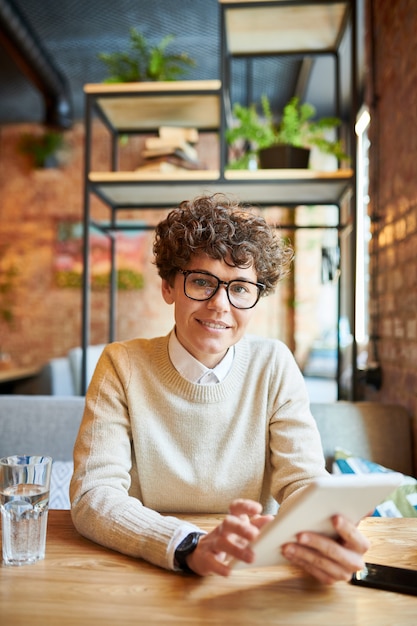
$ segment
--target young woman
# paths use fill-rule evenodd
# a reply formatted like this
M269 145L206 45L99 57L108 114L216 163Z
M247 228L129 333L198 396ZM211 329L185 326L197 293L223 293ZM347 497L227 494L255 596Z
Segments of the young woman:
M154 246L155 262L161 278L163 299L175 308L175 326L168 336L111 343L104 351L87 392L85 412L74 451L75 468L71 486L72 515L75 526L84 535L101 544L168 569L192 571L200 575L215 573L228 576L230 557L249 562L254 558L249 544L288 498L315 478L326 473L319 435L309 408L309 400L301 374L289 350L279 341L244 334L259 298L269 295L287 270L293 253L263 218L218 194L184 202L157 226ZM352 573L361 568L368 543L353 523L338 515L333 522L339 537L338 541L307 531L282 549L285 557L325 583L349 579ZM226 513L222 523L207 535L171 513Z

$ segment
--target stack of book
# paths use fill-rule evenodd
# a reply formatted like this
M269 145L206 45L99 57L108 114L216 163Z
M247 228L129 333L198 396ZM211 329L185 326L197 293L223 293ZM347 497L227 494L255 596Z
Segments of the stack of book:
M164 172L180 169L193 170L206 169L204 165L199 161L196 145L198 141L198 130L191 128L169 127L165 126L159 128L159 136L146 138L145 145L142 155L146 161L137 170L157 171Z

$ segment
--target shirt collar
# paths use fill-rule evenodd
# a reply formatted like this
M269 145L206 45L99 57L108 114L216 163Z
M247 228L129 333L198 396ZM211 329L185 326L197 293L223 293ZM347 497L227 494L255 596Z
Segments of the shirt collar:
M170 335L168 348L170 360L177 371L186 379L190 382L198 384L209 384L222 382L228 373L232 365L234 357L234 345L229 349L223 359L213 369L209 369L191 355L182 345L178 340L174 329Z

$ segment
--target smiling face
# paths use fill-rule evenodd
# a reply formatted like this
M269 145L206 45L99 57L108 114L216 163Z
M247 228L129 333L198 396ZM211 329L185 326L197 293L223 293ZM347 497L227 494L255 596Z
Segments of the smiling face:
M175 310L176 335L183 347L195 358L209 368L215 367L225 355L229 347L238 342L244 334L255 309L238 309L232 306L228 299L225 287L222 285L211 299L203 301L190 300L184 293L184 276L178 272L175 276L173 285L169 284L167 280L162 279L162 294L167 304L174 304ZM257 282L257 277L253 267L245 268L240 268L227 265L223 260L215 260L204 255L193 257L185 269L189 270L210 272L226 283L237 278Z

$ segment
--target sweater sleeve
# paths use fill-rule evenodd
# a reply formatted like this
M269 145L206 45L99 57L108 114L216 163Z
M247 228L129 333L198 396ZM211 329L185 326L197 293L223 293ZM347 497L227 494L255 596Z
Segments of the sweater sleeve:
M304 379L292 355L287 347L282 345L282 350L275 372L276 379L270 382L276 389L271 394L273 404L269 426L270 458L272 477L271 492L275 499L282 505L281 509L285 510L285 500L299 489L305 486L315 478L327 474L322 446L319 431L310 410L310 402Z
M130 364L123 346L114 345L111 352L107 347L101 356L87 393L84 414L74 449L74 472L70 487L71 509L74 525L82 535L102 545L131 556L141 558L167 569L174 569L173 554L176 546L187 533L201 529L171 516L164 516L142 504L140 499L129 494L132 478L131 427L124 388L129 385ZM117 369L112 356L117 351Z

